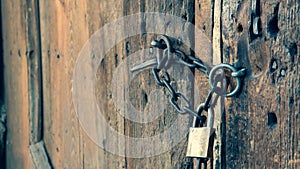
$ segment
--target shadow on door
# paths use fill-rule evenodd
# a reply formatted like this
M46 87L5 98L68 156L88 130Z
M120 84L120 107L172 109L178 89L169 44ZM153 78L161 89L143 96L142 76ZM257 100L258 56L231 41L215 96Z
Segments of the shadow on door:
M4 84L4 69L3 58L4 60L3 53L3 48L2 28L2 21L1 2L0 5L0 39L1 43L0 48L0 168L5 168L5 137L6 133L5 122L5 116L6 118L5 111L4 100L5 95Z

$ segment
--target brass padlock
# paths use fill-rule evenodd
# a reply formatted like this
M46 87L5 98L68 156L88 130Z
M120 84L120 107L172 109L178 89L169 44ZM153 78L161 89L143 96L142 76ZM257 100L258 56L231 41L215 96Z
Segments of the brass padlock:
M191 157L212 158L213 148L213 137L212 137L215 131L213 127L214 115L213 111L210 107L208 110L208 116L207 127L196 127L196 121L195 123L197 117L194 117L194 120L193 127L190 128L188 140L187 154L186 155L187 157Z

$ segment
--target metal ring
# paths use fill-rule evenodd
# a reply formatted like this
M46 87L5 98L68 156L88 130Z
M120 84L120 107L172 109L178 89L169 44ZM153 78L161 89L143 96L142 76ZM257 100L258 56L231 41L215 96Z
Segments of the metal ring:
M166 43L167 48L165 49L164 50L163 54L164 53L165 55L165 50L167 50L168 54L167 55L167 59L164 66L165 68L169 68L172 62L170 61L173 59L172 56L173 48L171 46L169 38L165 35L161 35L159 38L159 41L164 41L165 45ZM162 66L159 62L158 64L160 68ZM164 58L163 59L164 61Z
M233 72L237 72L237 69L231 65L229 64L223 63L218 65L217 65L212 68L209 74L209 81L211 88L214 88L214 84L215 85L213 80L216 72L217 70L226 68L231 70ZM235 89L230 92L225 94L225 97L231 97L235 95L239 92L241 85L241 79L238 77L232 77L235 78L237 83L236 82L236 86Z

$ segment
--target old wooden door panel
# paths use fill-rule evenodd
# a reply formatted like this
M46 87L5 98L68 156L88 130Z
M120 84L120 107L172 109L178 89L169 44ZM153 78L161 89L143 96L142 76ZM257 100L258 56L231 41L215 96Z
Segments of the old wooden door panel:
M212 63L216 65L219 61L233 63L237 66L247 67L248 72L243 91L239 96L225 100L226 108L225 114L219 117L222 123L217 130L216 136L220 136L215 143L216 146L215 153L220 153L219 159L214 159L214 166L218 168L299 168L299 162L299 88L299 1L271 1L273 2L251 0L253 1L222 1L222 3L214 1L209 2L205 1L196 1L195 10L196 26L203 30L212 39L213 51ZM203 79L196 76L197 82L203 86L207 85ZM261 25L253 25L255 17L259 17L261 21ZM258 35L254 34L254 29L259 31ZM217 152L217 147L221 147L221 152ZM212 16L202 14L204 13L209 14L212 10Z
M74 68L78 54L86 41L90 38L90 36L103 26L112 21L123 16L140 12L158 12L169 13L186 19L191 22L194 16L193 1L167 1L163 2L157 1L103 1L91 0L87 1L79 0L75 1L40 1L41 33L43 63L44 105L44 140L53 167L58 168L154 168L180 168L184 159L185 146L186 140L184 139L181 144L167 152L154 157L138 159L122 157L107 152L98 146L92 141L81 127L78 121L72 100L72 81ZM100 98L98 102L106 110L104 114L110 125L121 134L136 137L147 137L162 132L169 126L176 115L170 105L164 115L149 125L144 125L133 123L118 114L112 104L111 91L111 82L113 74L119 64L129 55L143 48L148 48L151 40L156 36L150 35L140 35L128 38L124 41L118 42L114 48L109 51L100 65L97 77L97 84L96 95ZM145 71L139 77L131 83L132 89L132 102L139 108L146 108L143 99L145 91L156 88L156 84L149 71ZM151 81L143 90L135 89L138 85ZM180 85L177 89L187 91L187 85ZM106 35L104 39L114 40L114 35ZM115 142L116 148L122 143ZM122 28L114 31L123 32ZM185 73L180 76L186 77ZM144 131L140 130L144 127Z
M75 62L77 53L79 52L81 46L88 37L88 31L84 23L84 19L79 15L83 12L85 12L86 8L80 4L81 9L74 2L56 1L41 1L40 4L42 51L43 61L44 107L44 141L53 167L58 168L81 168L82 164L82 157L79 151L82 145L80 143L81 136L80 135L81 130L74 111L71 96L71 85L73 65ZM81 29L80 33L75 30ZM77 40L82 38L84 40ZM75 40L77 43L73 44Z
M299 113L299 40L300 27L299 26L299 1L265 1L229 1L224 0L222 7L222 19L223 61L233 63L237 66L242 66L247 67L248 72L243 91L239 96L226 100L226 148L224 152L226 156L223 165L229 168L299 168L299 158L300 154L299 143L300 138ZM254 17L259 17L262 25L258 25L259 34L255 34L253 30L258 26L254 24Z
M7 125L8 131L6 149L6 157L7 168L28 168L31 166L30 161L29 145L33 145L37 143L41 140L41 89L40 85L41 79L40 69L39 32L38 9L36 1L27 1L23 2L15 1L1 1L2 13L3 44L3 48L5 72L5 83L7 107ZM2 163L0 167L4 167Z

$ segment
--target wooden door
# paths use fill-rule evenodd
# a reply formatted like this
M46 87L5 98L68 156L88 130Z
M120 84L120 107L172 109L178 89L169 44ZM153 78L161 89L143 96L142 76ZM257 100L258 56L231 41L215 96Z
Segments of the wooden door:
M5 88L7 107L7 125L6 168L129 168L192 168L192 161L185 157L187 137L179 137L164 144L164 139L171 136L162 135L160 143L134 149L134 142L122 141L122 137L143 138L159 135L171 128L180 131L191 124L192 115L178 115L175 110L168 101L169 97L167 92L156 84L150 69L140 72L133 79L129 68L147 59L151 40L158 38L158 34L167 34L175 39L174 44L186 43L182 50L190 54L194 53L208 64L230 63L238 67L246 67L247 71L242 90L237 96L219 101L215 118L216 132L214 146L214 159L209 161L210 168L298 168L300 152L299 101L299 1L272 1L246 0L232 1L228 0L218 1L197 0L133 1L122 0L112 1L87 0L21 1L1 1L2 13L3 46L5 73ZM92 50L84 50L98 30L103 31L99 47L105 48L107 44L114 44L99 61L95 78L94 95L104 118L112 130L120 134L119 138L109 138L111 133L101 127L107 139L99 143L79 119L84 116L94 127L101 124L96 117L78 114L78 106L74 100L74 82L79 59L84 51L89 61L100 56ZM170 70L176 90L195 100L195 106L206 98L210 86L204 74L197 72L190 72L188 68L177 67ZM143 116L151 118L146 112L163 112L152 121L135 122L129 119L128 110L121 114L118 105L126 106L129 101ZM128 84L128 98L123 94L124 90L113 90ZM137 16L136 21L124 20L124 16ZM174 142L174 146L168 147L167 151L162 151L164 146ZM195 25L196 30L188 29L188 22ZM102 147L104 145L115 145L109 151ZM134 152L142 156L133 159L134 155L125 154ZM119 40L133 30L137 33ZM178 118L186 120L181 123L175 123ZM175 22L166 22L170 15ZM137 55L139 60L127 60ZM136 23L142 23L137 27L129 27ZM160 17L149 12L161 13ZM156 28L158 32L146 32ZM85 102L90 98L79 100ZM111 27L103 28L112 23ZM153 91L161 94L156 96ZM154 23L148 23L151 18ZM89 66L84 72L89 72ZM89 91L83 88L82 92Z
M194 14L192 1L139 1L90 1L40 1L41 35L43 62L44 102L51 103L44 106L44 119L50 119L44 121L44 143L54 168L149 168L153 166L160 168L179 168L183 165L186 139L182 140L180 144L166 152L154 157L133 159L129 157L130 149L134 150L134 143L121 141L124 136L144 138L160 134L170 127L177 115L168 103L163 114L149 124L142 124L130 121L126 116L122 116L120 112L129 110L118 110L118 104L123 100L113 99L118 95L111 87L115 85L123 87L124 83L129 84L130 98L124 98L125 105L130 102L139 110L146 110L149 106L147 99L151 99L150 92L158 88L149 69L141 73L134 79L130 80L130 61L126 62L129 56L143 49L149 48L151 39L156 37L152 34L134 34L130 36L118 37L127 33L133 24L122 18L124 16L146 12L157 12L173 14L179 17L183 16L191 22ZM73 82L80 84L74 77L74 73L88 72L85 67L80 67L81 57L94 58L98 65L95 81L95 93L100 110L111 130L106 130L105 139L100 142L90 130L89 122L97 121L95 125L101 130L103 130L102 122L98 121L97 116L83 115L88 121L82 121L78 120L76 113L82 113L75 111L76 104L72 95L72 91L78 90ZM102 30L101 38L92 44L93 50L83 49L86 42L94 40L92 35ZM98 58L102 53L97 51L96 45L104 47L113 41L114 45L108 47L103 59ZM166 25L140 25L136 31L142 32L144 28L151 26L158 27L163 26L166 30L173 29ZM101 149L102 141L115 147L110 150ZM178 89L187 90L187 85L193 84L187 80L187 84L178 87ZM111 131L118 132L122 136L110 136ZM118 70L127 72L121 76L115 74ZM111 24L108 29L101 30L107 24ZM143 52L139 56L140 61L144 58ZM78 55L82 49L85 53L81 56ZM184 78L187 73L183 73L179 78ZM136 17L136 22L143 18ZM119 19L118 23L114 23L115 19ZM156 98L155 102L159 102L160 98ZM181 29L176 33L180 34ZM117 81L113 79L117 76ZM165 97L163 101L167 103ZM138 151L148 151L142 149Z
M243 65L247 67L248 71L248 75L244 85L243 92L237 97L228 101L226 108L226 132L225 147L226 160L224 165L229 168L299 168L299 140L300 136L299 109L299 35L300 26L299 21L299 1L253 1L223 1L222 10L222 48L223 62L235 62L235 65Z

